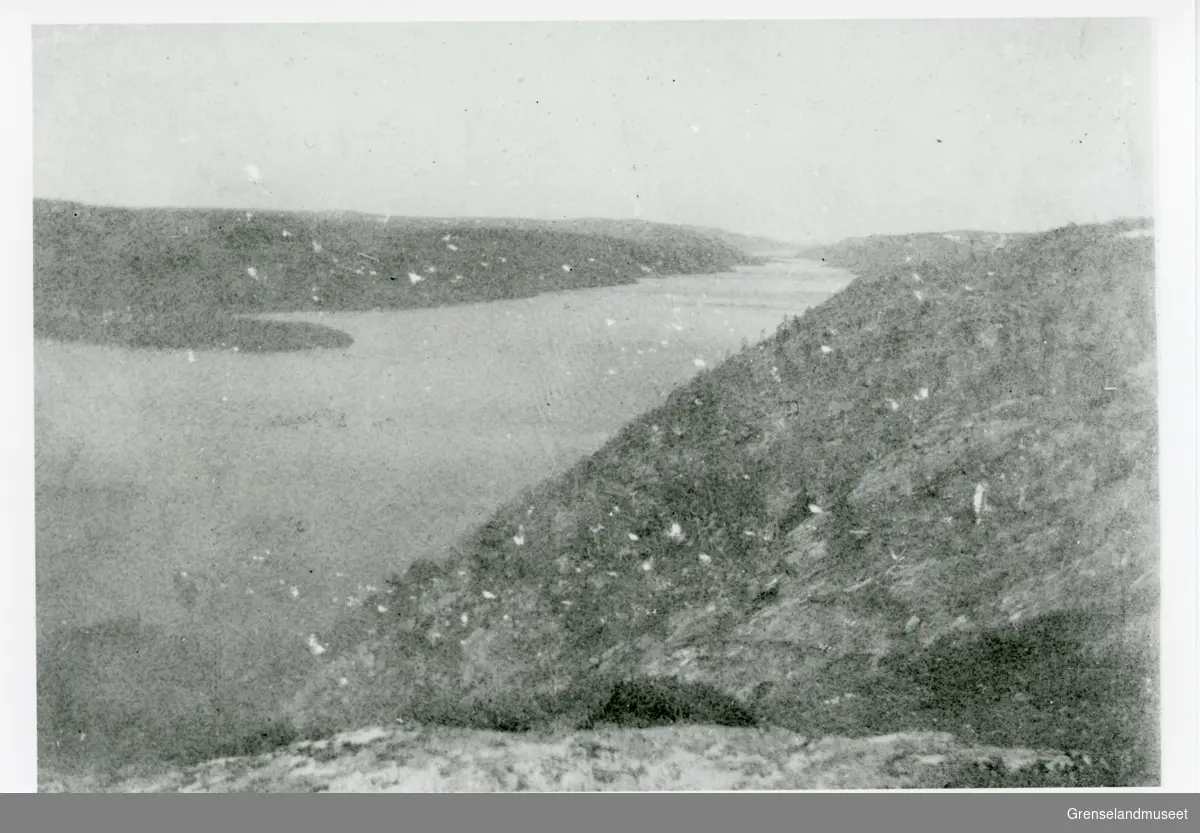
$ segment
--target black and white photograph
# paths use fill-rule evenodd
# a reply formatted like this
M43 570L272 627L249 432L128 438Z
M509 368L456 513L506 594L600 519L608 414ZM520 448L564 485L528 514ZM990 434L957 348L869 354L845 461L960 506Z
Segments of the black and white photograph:
M40 793L619 792L1157 788L1162 784L1160 388L1156 261L1155 27L1146 17L899 19L430 21L39 25L32 27L32 264L37 786Z

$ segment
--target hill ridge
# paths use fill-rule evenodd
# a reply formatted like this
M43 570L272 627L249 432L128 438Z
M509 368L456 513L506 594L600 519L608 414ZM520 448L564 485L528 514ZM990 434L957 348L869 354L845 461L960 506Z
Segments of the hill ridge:
M941 236L871 239L827 248L820 256L859 275L842 293L689 383L570 471L514 499L445 560L416 564L331 634L323 669L286 707L287 719L301 731L341 729L393 718L504 730L593 723L756 722L813 734L942 729L976 742L1082 749L1113 762L1113 780L1143 783L1154 774L1153 692L1157 591L1152 242L1099 224L965 246Z
M245 316L260 313L356 311L418 308L528 297L546 292L628 284L646 276L722 272L757 259L726 242L680 227L650 224L636 231L617 222L588 229L544 221L494 219L488 222L418 218L377 218L355 212L299 212L179 208L122 208L53 200L33 201L35 332L38 337L149 348L270 350L349 346L349 335L310 323L250 321Z

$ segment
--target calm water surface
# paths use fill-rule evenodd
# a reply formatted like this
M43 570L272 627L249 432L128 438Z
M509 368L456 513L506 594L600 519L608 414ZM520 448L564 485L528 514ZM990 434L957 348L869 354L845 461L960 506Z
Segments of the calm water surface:
M488 516L502 502L596 449L630 419L662 402L671 388L721 359L844 286L850 275L793 259L717 275L650 279L631 286L551 294L523 300L413 311L281 315L274 318L318 322L348 332L355 340L350 348L259 355L229 351L153 352L39 341L35 348L37 421L37 574L40 635L124 616L221 644L220 673L203 684L237 686L252 692L254 676L311 662L304 641L330 625L339 612L418 556L436 554Z

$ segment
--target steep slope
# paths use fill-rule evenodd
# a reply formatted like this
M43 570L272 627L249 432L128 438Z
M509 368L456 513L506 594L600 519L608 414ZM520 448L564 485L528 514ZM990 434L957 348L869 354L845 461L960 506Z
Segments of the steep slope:
M524 297L550 291L632 283L644 275L718 272L752 260L741 249L683 228L650 223L631 231L612 223L598 227L528 220L451 220L372 217L354 213L253 212L213 209L130 209L40 200L34 201L35 333L44 337L145 347L271 350L345 346L347 337L329 328L294 322L258 322L236 317L238 313L416 308Z
M319 733L401 719L493 729L675 723L770 724L812 735L944 730L972 743L1080 750L1100 767L1104 784L1155 782L1157 549L1152 240L1118 226L1075 227L968 246L940 235L851 242L819 255L861 276L840 295L687 385L570 472L514 500L448 558L416 564L327 637L322 667L285 710L294 731Z

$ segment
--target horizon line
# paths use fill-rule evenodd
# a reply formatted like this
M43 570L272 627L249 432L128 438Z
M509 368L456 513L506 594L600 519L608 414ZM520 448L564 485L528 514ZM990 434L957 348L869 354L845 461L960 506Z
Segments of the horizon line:
M349 215L358 215L366 217L449 221L480 220L504 220L548 223L594 221L637 223L716 231L780 244L816 246L871 237L894 237L927 234L942 234L968 232L1003 235L1037 234L1074 226L1108 225L1123 222L1143 221L1155 223L1153 213L1129 215L1123 214L1088 222L1068 221L1044 227L1002 231L962 227L884 232L867 232L834 237L785 239L759 232L739 231L719 226L651 219L643 217L626 217L589 215L563 216L559 218L539 217L512 214L488 215L397 214L348 208L284 208L202 204L186 205L102 203L67 197L50 197L34 195L31 201L69 203L97 208L109 208L146 211L229 211L257 213Z

